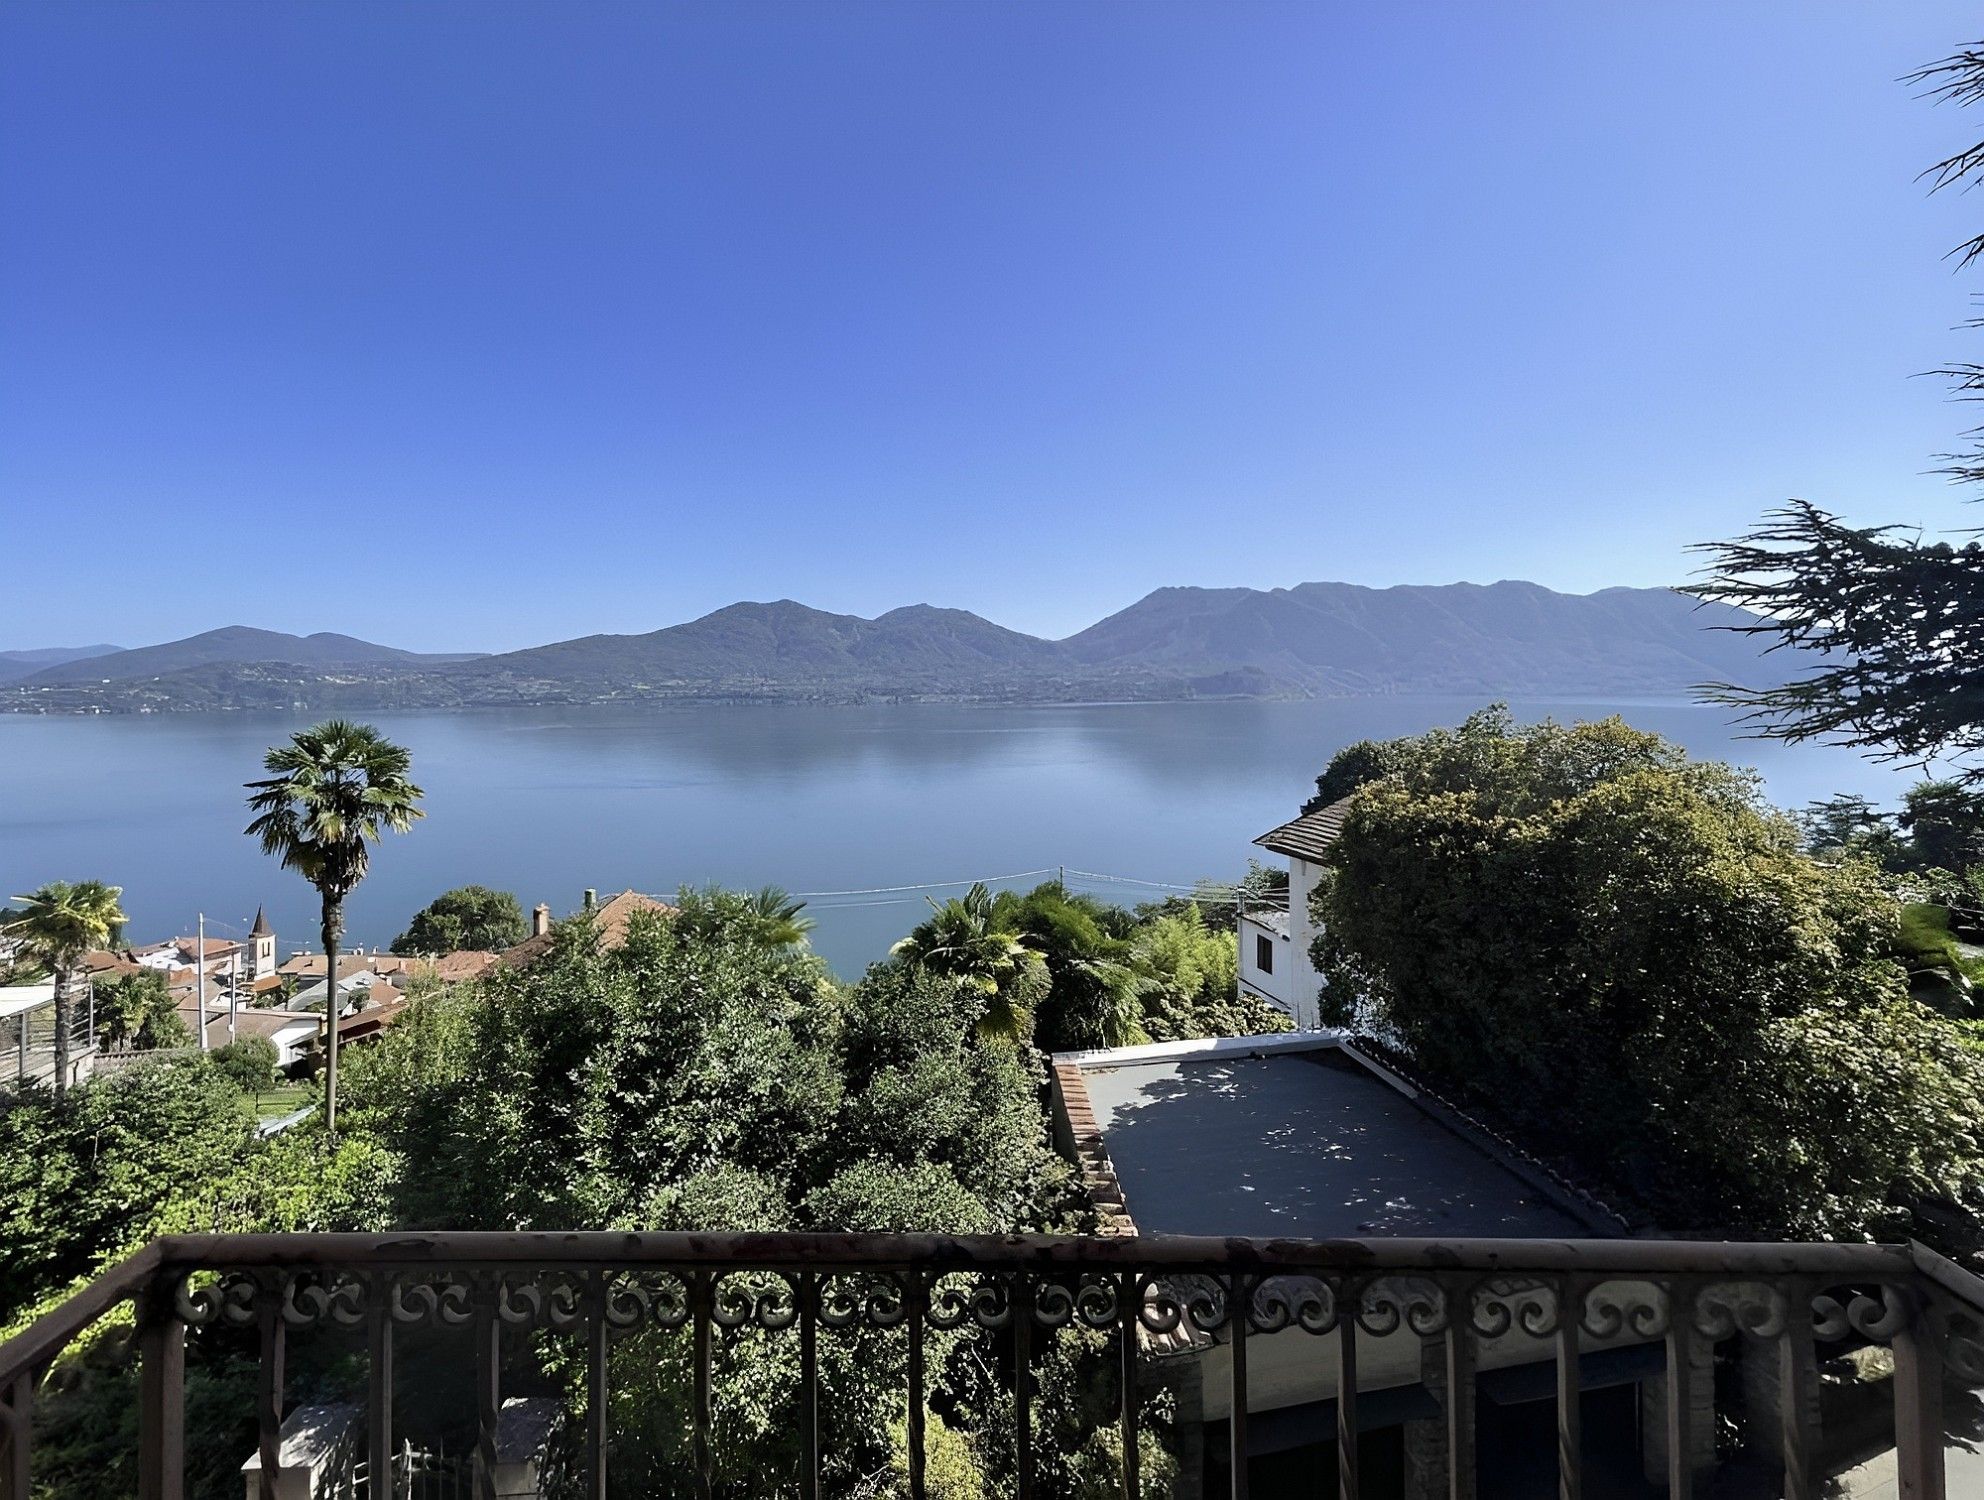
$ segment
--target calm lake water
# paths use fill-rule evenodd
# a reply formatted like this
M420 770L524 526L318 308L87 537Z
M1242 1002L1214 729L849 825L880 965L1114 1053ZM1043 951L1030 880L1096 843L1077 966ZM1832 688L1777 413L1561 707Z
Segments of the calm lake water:
M1368 699L1294 703L1209 703L1079 707L894 706L869 708L559 709L370 716L412 752L429 815L409 836L388 841L351 906L349 942L388 944L418 907L449 886L482 882L568 913L587 887L670 893L683 883L776 884L811 896L818 948L842 976L855 975L928 910L921 892L877 888L968 880L1066 868L1121 878L1070 877L1070 883L1129 903L1156 893L1132 882L1181 883L1244 872L1252 838L1295 813L1320 768L1342 744L1456 722L1478 703L1436 699ZM99 878L124 886L134 942L189 932L203 909L212 935L240 931L264 903L285 947L314 945L314 893L243 838L242 783L258 772L261 751L305 719L250 715L41 718L0 714L0 896L52 879ZM1586 719L1617 712L1702 754L1758 767L1774 800L1789 807L1842 789L1892 801L1911 775L1834 747L1787 747L1737 739L1722 711L1681 703L1515 703L1522 718Z

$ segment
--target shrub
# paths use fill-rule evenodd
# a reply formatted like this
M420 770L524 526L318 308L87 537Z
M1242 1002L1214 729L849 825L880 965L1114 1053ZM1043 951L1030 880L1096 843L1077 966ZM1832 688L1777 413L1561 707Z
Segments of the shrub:
M1794 825L1760 804L1753 779L1721 765L1693 763L1676 747L1619 723L1518 728L1494 712L1390 747L1387 775L1356 792L1316 897L1317 960L1335 992L1360 996L1364 1017L1466 1102L1573 1156L1582 1169L1647 1204L1666 1226L1800 1238L1893 1232L1916 1195L1970 1196L1984 1183L1984 1074L1943 1019L1911 1000L1893 952L1899 912L1868 863L1818 864L1800 852Z
M277 1086L279 1053L273 1042L259 1035L240 1038L213 1050L211 1056L212 1064L245 1095L270 1091Z

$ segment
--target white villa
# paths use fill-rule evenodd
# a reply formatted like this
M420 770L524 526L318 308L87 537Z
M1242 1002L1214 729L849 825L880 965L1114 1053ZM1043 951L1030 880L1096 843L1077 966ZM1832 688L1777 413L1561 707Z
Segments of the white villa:
M1309 960L1315 929L1310 916L1310 897L1321 874L1323 855L1339 834L1348 798L1302 815L1259 836L1253 843L1288 859L1289 878L1288 907L1243 911L1238 926L1240 991L1286 1010L1299 1030L1313 1030L1321 1026L1319 997L1323 981Z

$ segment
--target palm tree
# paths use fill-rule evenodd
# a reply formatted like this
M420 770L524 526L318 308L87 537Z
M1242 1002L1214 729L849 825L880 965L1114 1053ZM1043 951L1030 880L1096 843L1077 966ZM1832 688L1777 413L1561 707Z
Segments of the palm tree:
M244 832L259 839L264 853L277 856L284 867L297 870L319 891L321 906L321 932L326 959L327 1027L325 1118L327 1134L336 1130L338 1042L338 947L344 925L344 902L369 870L368 840L376 842L387 832L404 833L424 814L418 805L423 791L409 780L410 754L371 727L332 719L294 735L289 743L272 747L263 758L269 778L249 783L249 806L256 815Z
M747 901L750 925L758 942L773 948L794 948L805 944L816 925L815 920L802 914L806 903L774 885L767 885L749 894Z
M65 1091L70 1081L70 985L84 953L114 943L126 919L120 904L122 889L96 881L68 882L51 882L26 895L13 898L24 905L9 918L5 931L21 940L27 951L52 971L54 987L55 1035L55 1089Z
M975 884L961 897L938 903L932 899L933 915L892 947L892 953L914 966L947 978L985 997L976 1029L980 1037L1015 1039L1027 1031L1030 1021L1025 991L1043 960L1014 932L1000 922L990 890L982 883Z
M700 888L682 887L677 897L676 931L709 940L731 937L770 951L802 948L817 924L802 914L805 902L772 885L750 892L734 891L713 883Z

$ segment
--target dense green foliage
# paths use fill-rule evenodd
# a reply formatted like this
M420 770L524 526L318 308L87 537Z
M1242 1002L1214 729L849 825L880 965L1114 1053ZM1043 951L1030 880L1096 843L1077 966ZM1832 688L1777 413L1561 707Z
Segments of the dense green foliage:
M523 942L528 930L521 906L514 894L476 885L455 888L437 897L413 917L408 927L391 945L391 952L401 955L436 955L465 950L501 950Z
M784 1228L983 1231L1071 1227L1066 1170L1046 1139L1036 1054L981 1032L982 991L904 962L878 964L860 984L840 992L805 949L768 940L758 912L739 906L734 924L718 920L728 903L709 903L693 922L636 916L623 947L605 952L569 923L545 963L499 975L475 992L421 1000L381 1046L353 1056L347 1084L347 1126L423 1169L400 1184L400 1222L465 1227ZM615 1346L614 1473L640 1494L683 1492L691 1366L685 1338L655 1331ZM720 1474L727 1488L772 1486L797 1465L790 1340L746 1331L723 1341L717 1359ZM901 1340L856 1332L821 1343L831 1475L842 1486L900 1461ZM987 1446L982 1369L1000 1354L989 1342L961 1332L931 1338L931 1405L948 1425L942 1453L965 1485L1000 1474L1001 1451ZM1040 1435L1051 1466L1097 1465L1095 1424ZM545 1349L539 1373L581 1392L572 1350Z
M192 1045L196 1039L191 1027L180 1016L166 976L158 971L149 971L94 983L93 990L98 1045L111 1049L154 1050Z
M274 1043L265 1037L248 1036L214 1049L211 1055L213 1065L244 1094L267 1092L277 1085L279 1053Z
M1032 1035L1035 1010L1047 994L1051 983L1044 957L1022 939L1009 907L1002 913L986 884L976 883L961 897L933 904L933 914L896 945L891 952L912 966L946 979L983 998L976 1026L982 1036L1016 1039Z
M1201 901L1178 898L1133 912L1051 882L1023 893L974 887L962 898L943 903L894 949L899 960L968 989L980 1006L979 1030L989 1036L1029 1037L1046 1053L1215 1035L1254 1034L1286 1030L1287 1017L1266 1003L1242 999L1237 992L1237 947L1232 928L1208 921ZM1228 924L1236 907L1229 896L1220 904Z
M106 1254L127 1246L171 1203L190 1196L228 1173L247 1145L248 1131L234 1088L202 1058L190 1054L110 1073L64 1095L38 1087L0 1096L0 1326L52 1288L84 1274Z
M790 950L802 947L816 924L803 914L806 903L775 886L765 886L753 891L734 891L713 885L701 888L684 888L677 894L675 923L681 930L709 937L719 936L772 949Z
M1317 960L1331 986L1443 1085L1652 1209L1664 1225L1810 1237L1897 1229L1909 1201L1932 1195L1970 1198L1984 1182L1978 1131L1984 1116L1984 1078L1949 1024L1911 999L1894 951L1898 907L1866 862L1819 863L1800 852L1792 823L1762 807L1751 776L1703 762L1622 723L1518 728L1494 711L1388 748L1386 775L1357 792L1317 897Z
M819 1229L978 1232L1085 1228L1087 1209L1047 1136L1042 1057L1030 1042L1036 1013L1065 1038L1120 984L1131 1034L1188 1035L1213 1017L1269 1023L1233 1009L1233 938L1184 902L1136 914L1052 887L967 902L995 958L982 975L928 947L874 966L857 985L837 986L807 948L799 904L780 892L683 891L675 916L637 915L619 946L602 945L589 922L561 923L546 958L464 987L423 992L379 1044L349 1054L343 1123L334 1143L315 1119L264 1142L253 1137L238 1096L268 1079L275 1050L260 1039L153 1059L101 1077L63 1097L32 1090L0 1106L0 1321L22 1318L159 1232L365 1228ZM61 1500L105 1500L133 1489L129 1318L100 1323L52 1371L39 1400L38 1474ZM959 1497L1007 1492L1013 1483L1010 1341L969 1329L929 1335L930 1462L936 1487ZM856 1329L821 1339L830 1483L898 1494L906 1469L901 1336ZM1035 1352L1036 1442L1044 1488L1067 1494L1109 1494L1119 1485L1112 1343L1073 1331ZM634 1493L684 1494L692 1371L686 1334L652 1329L614 1342L614 1474ZM741 1330L720 1340L715 1360L722 1482L731 1492L758 1492L797 1466L791 1337ZM238 1490L237 1463L252 1447L252 1333L219 1325L194 1332L188 1350L189 1453L195 1494L218 1497ZM437 1356L431 1368L402 1368L406 1433L459 1447L471 1409L464 1361ZM579 1347L546 1335L508 1349L505 1390L559 1393L584 1410ZM291 1351L290 1397L348 1398L359 1371L332 1341L311 1339ZM1151 1404L1142 1464L1153 1488L1172 1470L1162 1445L1168 1400ZM1016 1026L986 1025L990 995L1018 977ZM139 982L122 999L135 1019L152 987Z

